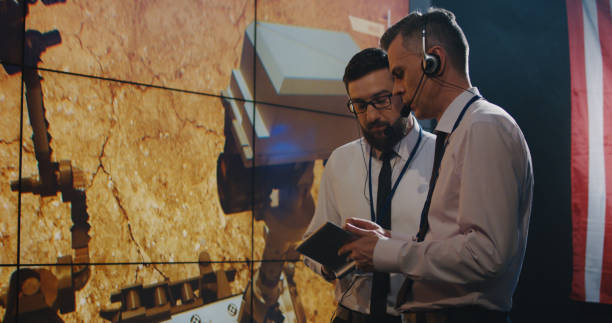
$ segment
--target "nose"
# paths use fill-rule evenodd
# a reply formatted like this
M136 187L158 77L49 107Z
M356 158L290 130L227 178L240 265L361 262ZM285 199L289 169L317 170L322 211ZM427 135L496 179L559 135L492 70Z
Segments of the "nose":
M369 123L376 120L380 119L380 111L375 108L373 103L369 103L366 108L366 109L365 113L367 122Z

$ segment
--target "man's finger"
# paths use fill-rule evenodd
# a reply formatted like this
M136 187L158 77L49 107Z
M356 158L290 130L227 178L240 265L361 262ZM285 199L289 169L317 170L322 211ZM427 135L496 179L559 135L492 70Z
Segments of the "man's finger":
M359 237L368 236L372 234L372 231L358 227L352 224L347 222L345 225L345 228L346 230L359 236Z
M345 223L346 226L346 224L350 224L356 227L357 227L368 230L374 230L378 229L378 225L375 223L371 221L359 218L353 218L355 217L351 218L348 218Z
M352 242L344 245L339 249L337 254L340 255L346 254L347 253L352 252L352 247L353 243Z

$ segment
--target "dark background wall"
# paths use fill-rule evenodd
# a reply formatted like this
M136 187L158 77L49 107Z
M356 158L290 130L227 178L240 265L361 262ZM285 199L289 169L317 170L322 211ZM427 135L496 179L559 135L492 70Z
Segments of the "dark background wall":
M571 191L570 172L570 121L571 115L569 53L565 1L492 1L478 0L462 1L440 0L432 3L436 7L446 8L454 12L470 43L470 66L472 82L487 99L503 107L517 120L525 135L531 151L534 167L535 189L527 252L524 267L514 299L513 322L612 322L612 306L571 301L569 297L572 276L572 249L570 195Z

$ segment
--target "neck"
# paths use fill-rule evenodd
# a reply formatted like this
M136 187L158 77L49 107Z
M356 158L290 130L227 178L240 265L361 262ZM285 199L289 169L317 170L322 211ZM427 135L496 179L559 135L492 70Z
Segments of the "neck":
M439 91L436 95L436 99L434 104L438 107L435 119L439 122L442 116L448 107L453 101L456 97L465 92L472 87L468 76L461 76L449 75L448 77L442 78L438 80L436 79L432 79L433 83L437 85Z
M439 122L442 116L448 107L453 101L457 96L463 93L463 91L458 89L450 89L446 91L445 95L441 95L440 97L439 104L440 109L435 117L436 121L438 121Z

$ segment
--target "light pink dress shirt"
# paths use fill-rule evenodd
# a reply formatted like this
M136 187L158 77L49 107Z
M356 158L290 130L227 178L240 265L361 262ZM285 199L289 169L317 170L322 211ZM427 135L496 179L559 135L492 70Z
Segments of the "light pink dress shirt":
M533 174L530 153L522 132L512 117L501 108L483 99L475 101L469 108L455 131L451 130L461 110L474 94L466 92L457 97L444 112L435 130L453 133L448 137L446 150L441 164L439 176L432 198L429 214L430 229L423 242L415 242L414 235L393 231L391 239L378 241L374 253L374 265L377 270L403 273L414 280L411 296L407 302L399 306L400 311L435 309L466 305L479 305L489 309L509 311L512 305L512 296L516 287L525 253L533 191ZM471 92L478 94L477 88L470 88Z

